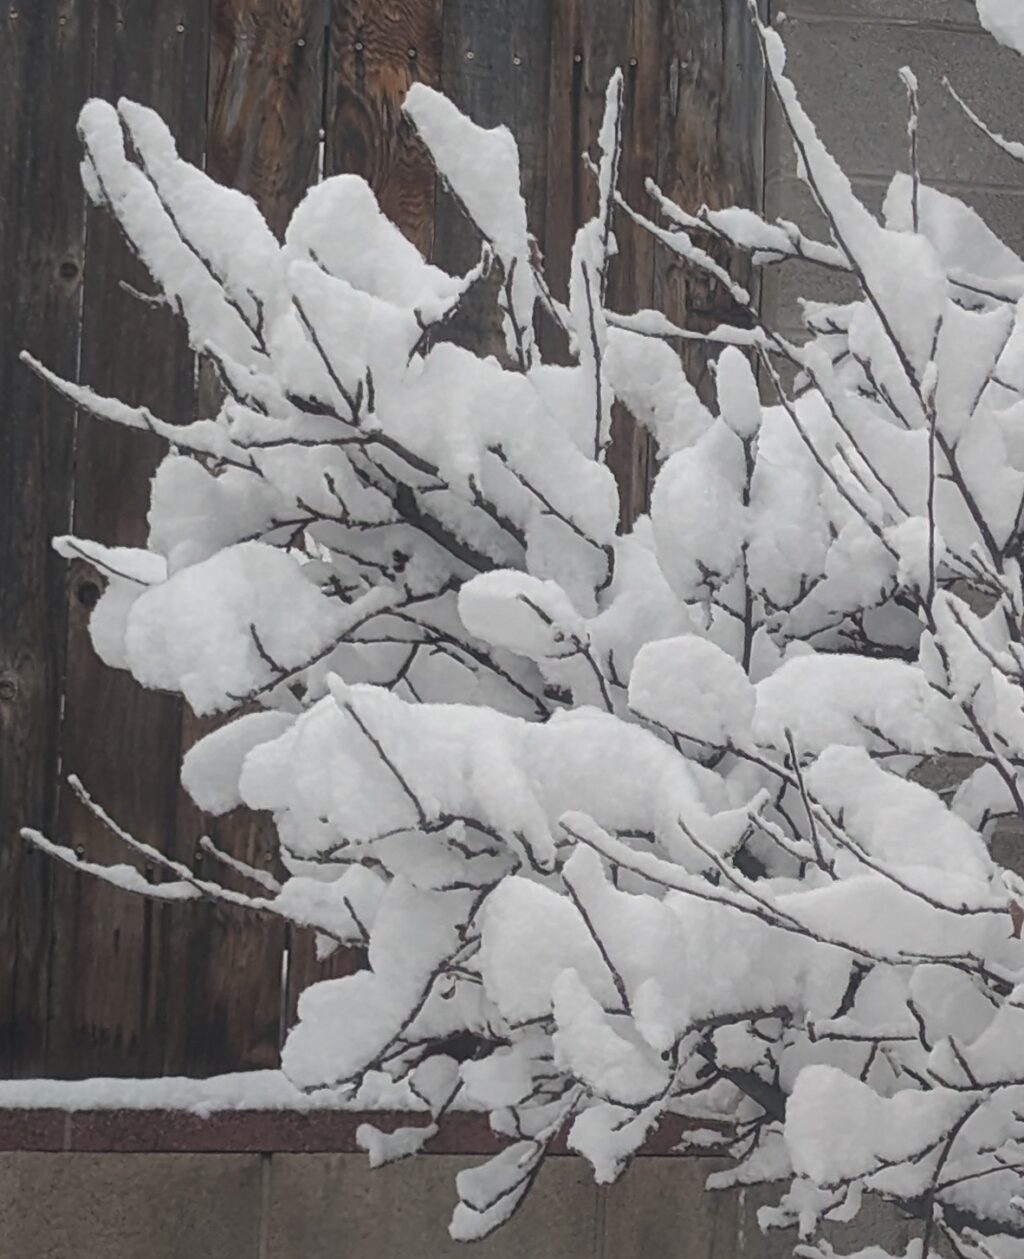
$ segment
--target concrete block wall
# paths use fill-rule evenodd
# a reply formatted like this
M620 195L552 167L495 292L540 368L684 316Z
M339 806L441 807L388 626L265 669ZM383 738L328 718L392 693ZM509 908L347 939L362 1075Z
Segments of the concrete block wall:
M880 206L893 172L909 169L906 95L897 71L906 64L918 75L921 96L920 163L924 180L969 202L1010 246L1024 255L1024 166L1000 152L968 122L942 85L944 75L995 131L1024 140L1024 59L999 45L978 26L972 0L775 0L778 28L787 45L789 70L822 138L843 166L858 193L873 210ZM765 203L768 213L792 219L828 238L819 213L797 175L792 147L774 100L769 95L765 155ZM794 333L799 329L798 297L816 299L840 297L853 291L830 273L800 263L770 269L763 282L764 315L783 332Z
M462 1156L427 1155L371 1172L362 1154L62 1153L0 1153L0 1255L5 1259L457 1259L751 1259L784 1259L792 1254L793 1237L778 1233L764 1237L756 1224L756 1208L773 1197L766 1190L709 1194L702 1187L711 1166L688 1159L651 1157L637 1160L617 1184L605 1189L595 1186L589 1165L569 1156L549 1159L522 1210L492 1237L469 1247L452 1242L447 1233L456 1171L476 1161ZM841 1253L869 1241L902 1251L912 1235L909 1224L868 1206L860 1223L837 1230L834 1240Z

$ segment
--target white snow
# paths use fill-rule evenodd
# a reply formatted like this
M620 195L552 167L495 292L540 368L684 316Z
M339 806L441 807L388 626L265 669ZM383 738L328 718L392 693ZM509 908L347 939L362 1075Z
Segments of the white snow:
M79 1080L31 1079L0 1081L0 1109L57 1109L71 1113L96 1110L162 1110L183 1111L203 1116L226 1111L254 1111L273 1110L307 1112L321 1110L421 1110L423 1105L406 1089L396 1086L382 1073L375 1074L355 1097L348 1091L326 1089L310 1091L300 1089L280 1070L258 1070L207 1077L106 1078L96 1077Z
M184 757L182 782L202 811L266 810L280 838L281 881L202 840L204 877L123 830L73 779L77 797L122 845L170 875L163 883L122 861L103 866L70 835L22 834L52 858L132 893L171 903L205 897L315 931L320 956L342 945L365 949L367 968L305 989L281 1070L207 1081L2 1083L0 1105L418 1109L423 1124L358 1134L374 1165L417 1152L452 1108L481 1108L510 1147L459 1177L453 1236L477 1239L512 1214L558 1133L610 1183L666 1113L689 1117L736 1157L715 1184L786 1182L763 1223L799 1227L806 1259L828 1259L826 1219L851 1220L874 1193L919 1216L925 1201L968 1254L976 1223L991 1259L1017 1259L1024 1103L1024 883L1003 856L1024 811L1024 263L966 204L905 174L893 178L879 219L861 201L798 100L778 32L757 26L773 88L827 228L818 239L745 208L682 208L650 182L654 221L618 189L627 79L613 75L588 166L596 214L575 233L565 275L550 276L529 234L513 134L479 126L433 89L415 84L404 109L481 240L478 261L460 276L428 264L354 175L323 180L300 204L279 246L252 203L181 160L160 119L132 103L89 102L81 118L88 195L114 218L224 384L213 415L160 417L24 362L83 413L160 437L170 447L153 478L145 546L61 536L58 553L90 564L106 584L89 626L100 657L220 720ZM607 300L625 218L748 310L756 326L696 330L658 310L614 311ZM730 247L771 266L801 259L843 272L859 294L843 304L805 302L801 343L757 324L749 293L722 263ZM655 470L649 510L626 529L607 452L613 415L627 411L645 430ZM1000 38L1024 51L1018 0L979 0L980 19ZM506 343L485 357L463 327L488 296ZM533 317L560 325L558 362L545 362ZM235 893L206 877L218 859L257 890Z
M1000 41L1020 53L1024 53L1024 11L1017 0L976 0L979 18L983 26Z

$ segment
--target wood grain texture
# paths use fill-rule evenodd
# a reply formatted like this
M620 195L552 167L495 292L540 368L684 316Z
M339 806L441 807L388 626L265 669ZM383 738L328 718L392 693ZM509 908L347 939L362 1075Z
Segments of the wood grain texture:
M620 170L620 189L629 200L642 203L644 181L654 170L658 140L658 82L656 66L661 53L657 40L657 0L606 0L599 13L583 0L570 0L559 6L551 45L552 67L550 76L547 228L544 251L550 277L557 277L556 291L563 297L574 235L579 226L596 212L596 190L580 156L586 150L596 155L595 140L602 120L607 82L617 67L624 72L623 154ZM651 442L618 406L613 410L612 443L607 460L619 483L621 525L626 528L648 507L652 465ZM654 247L620 212L614 226L620 253L610 267L608 300L613 309L634 310L651 302Z
M442 31L442 0L333 0L329 27L324 105L325 152L323 174L353 173L363 176L374 190L383 211L425 255L431 252L434 233L434 171L428 155L401 111L402 100L414 80L440 86ZM362 954L340 948L323 962L316 959L314 933L293 928L289 933L286 994L283 1016L285 1027L294 1024L299 994L314 981L349 974L363 964Z
M317 177L320 122L325 64L324 0L212 0L206 135L206 171L211 177L251 195L274 231L282 238L292 211ZM287 938L285 926L235 910L205 906L170 912L174 927L166 943L165 994L173 1012L163 1042L162 1071L194 1075L275 1066L279 1061L282 956ZM270 817L240 810L221 819L205 818L183 791L178 800L176 856L194 869L237 890L252 892L254 887L201 854L196 844L200 835L207 833L222 850L265 870L276 861L276 838ZM199 719L183 709L182 751L224 721ZM214 415L221 399L211 373L199 371L199 413Z
M162 942L162 971L158 988L167 1009L155 1073L197 1076L279 1066L281 1006L281 962L287 936L284 924L228 907L208 905L171 906L168 915L169 930ZM199 875L250 895L259 890L198 850L198 837L208 834L219 848L261 869L274 869L278 842L268 816L240 810L221 818L205 818L182 791L178 809L176 857ZM185 712L183 745L191 742L213 723L201 723Z
M152 907L26 855L15 833L21 823L41 826L102 860L126 858L58 785L60 769L77 772L126 826L190 863L200 832L259 866L273 861L273 838L265 820L237 815L216 821L202 817L176 787L180 752L205 729L170 697L147 693L96 660L87 636L88 611L99 590L96 576L53 557L47 540L70 525L73 463L74 529L114 544L143 541L148 476L162 451L158 443L82 418L75 433L68 409L13 360L20 345L101 389L183 422L216 406L216 395L201 372L198 391L183 334L166 313L140 306L116 287L121 278L146 288L145 278L105 216L82 210L74 120L86 95L128 95L157 107L175 132L182 154L255 197L278 235L317 169L320 126L324 127L324 172L354 171L369 179L384 209L422 250L455 271L475 262L480 243L453 203L437 191L433 167L399 110L408 85L417 78L445 89L479 124L509 124L520 147L523 190L556 293L564 297L573 234L595 210L595 193L580 154L595 143L608 75L620 64L626 74L623 192L646 209L643 179L651 173L683 204L760 204L763 85L743 0L91 0L13 0L0 17L0 268L9 281L0 293L0 393L6 414L0 416L0 1074L195 1073L274 1064L282 1021L292 1021L298 993L317 979L350 972L361 960L345 950L317 963L311 933L277 929L203 906ZM731 303L620 217L608 300L623 311L652 304L696 328L737 317ZM612 463L622 490L624 526L647 507L652 470L650 445L626 415L615 414ZM709 392L707 357L686 348L683 359ZM498 340L495 325L472 330L480 349ZM545 349L557 359L566 349L541 323Z
M330 27L328 72L325 96L325 174L349 172L363 176L373 188L383 211L426 254L430 252L433 235L434 172L429 157L400 108L405 94L413 80L439 86L441 63L441 0L334 0Z
M600 122L608 77L619 66L625 74L623 149L620 186L628 201L650 212L643 181L651 175L685 205L761 204L763 74L744 0L604 0L599 7L582 0L564 0L556 6L552 33L547 162L548 172L544 254L555 291L562 297L575 230L596 210L594 183L579 158L583 148L592 148ZM702 328L735 314L731 301L724 303L700 274L685 269L620 213L614 225L620 253L611 266L608 299L612 308L628 311L651 304L685 325ZM609 463L619 483L623 527L647 510L654 471L652 442L618 407L614 415ZM688 349L682 356L685 364L707 388L707 357ZM557 340L548 330L544 348L557 352Z
M762 206L765 79L746 0L692 0L686 5L662 4L659 43L665 51L660 63L660 107L656 178L665 193L691 212L706 204L713 208L735 204L758 209ZM654 279L654 303L672 318L686 317L686 326L705 331L724 321L749 325L749 318L718 285L658 245ZM715 396L709 365L715 355L692 344L681 351L689 375L705 399ZM743 284L755 289L756 276L743 255L707 238L699 242Z
M442 71L443 91L477 124L484 127L507 126L516 140L520 159L521 189L527 204L530 230L538 241L544 237L547 138L543 104L547 99L553 0L445 0ZM504 360L507 352L496 299L501 277L497 270L489 280L473 288L445 335ZM452 273L463 273L478 261L481 245L480 235L452 196L439 184L436 201L434 261Z
M206 171L215 179L253 196L275 234L282 237L292 211L310 184L316 183L325 63L325 0L211 0Z
M161 1066L161 1043L175 1011L168 1009L160 984L167 934L182 925L169 909L138 900L70 871L56 873L51 924L47 1073L64 1076L155 1073ZM180 736L180 706L175 698L142 690L129 675L109 669L96 658L87 634L88 606L95 598L96 576L86 568L71 575L67 679L61 747L63 772L76 774L121 824L161 848L173 846ZM87 226L80 376L101 392L148 406L171 421L188 421L194 412L193 363L183 331L166 310L144 307L117 287L122 278L146 289L151 285L106 214L90 210ZM157 109L175 134L183 157L202 160L208 36L206 0L109 0L98 7L92 93L112 100L123 94ZM86 419L79 425L74 486L74 531L115 545L144 543L149 477L163 452L162 443ZM95 860L126 860L124 851L65 789L59 798L58 838L80 846Z
M445 0L442 78L444 92L481 127L507 126L519 148L522 190L530 213L530 229L538 238L544 234L547 132L544 106L548 95L550 47L554 0ZM475 244L467 262L475 261Z
M41 385L16 358L25 347L63 374L75 376L79 341L78 312L84 247L83 212L74 121L88 90L95 6L70 0L15 0L0 11L0 276L0 545L0 1074L37 1074L45 1056L49 904L53 868L26 849L19 837L20 826L53 827L59 762L59 720L65 656L65 564L50 550L49 537L67 530L70 512L74 427L72 409Z

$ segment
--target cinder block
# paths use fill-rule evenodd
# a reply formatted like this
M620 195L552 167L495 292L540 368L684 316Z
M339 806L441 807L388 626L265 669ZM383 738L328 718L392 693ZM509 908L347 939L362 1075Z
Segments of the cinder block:
M789 261L764 268L762 272L761 307L763 317L767 325L788 334L801 329L800 300L835 302L855 300L861 293L859 283L852 277L809 263ZM765 201L766 214L771 218L783 218L797 223L811 238L826 243L832 240L827 223L806 186L795 177L774 181L766 188ZM855 190L871 209L875 210L883 195L879 188L855 184Z
M772 268L765 273L762 284L762 316L767 326L786 335L797 332L805 339L807 334L801 322L800 299L825 302L842 302L854 300L860 296L859 284L851 277L800 262L789 262Z
M855 299L859 288L853 279L810 264L789 262L763 269L762 308L765 319L771 326L784 330L799 327L799 298L817 301L843 301ZM974 208L997 236L1024 259L1024 194L1013 192L979 191L969 187L947 185L946 190ZM830 240L828 226L805 184L793 177L772 180L765 190L765 211L770 218L782 217L796 222L815 239L826 242ZM854 190L872 212L878 215L889 183L882 180L853 180Z
M779 1184L752 1189L746 1188L735 1191L738 1199L737 1219L739 1225L734 1259L791 1259L796 1238L793 1231L787 1230L762 1231L758 1221L757 1212L762 1205L776 1205L786 1186Z
M1024 197L1021 193L981 190L956 186L945 189L974 208L993 232L1023 259L1024 257ZM1024 73L1024 61L1022 61L1022 73Z
M739 1205L737 1193L711 1193L704 1188L707 1175L722 1165L715 1162L680 1157L648 1158L636 1159L618 1182L602 1191L602 1218L600 1259L737 1259L737 1240L739 1233Z
M260 1160L259 1155L27 1153L0 1153L0 1254L6 1259L206 1259L258 1259L260 1213Z
M969 123L941 83L946 74L961 94L992 127L1014 136L1024 115L1024 60L980 31L906 25L817 21L793 16L779 27L788 49L788 67L805 107L826 144L851 176L890 176L895 169L907 169L906 97L897 71L908 64L919 77L921 101L920 156L921 170L927 179L1024 188L1024 167L996 149ZM774 101L769 102L766 156L766 179L794 174L796 165Z
M849 21L872 21L893 24L906 24L945 25L963 29L978 28L975 10L966 0L793 0L775 7L784 9L787 16L819 18L831 18Z
M589 1165L576 1158L549 1158L523 1207L507 1225L469 1250L449 1237L447 1227L455 1201L455 1174L478 1160L454 1156L426 1155L371 1171L364 1155L311 1155L274 1155L272 1162L267 1217L267 1259L456 1259L543 1259L594 1259L597 1222L597 1192Z
M903 1254L913 1236L920 1234L920 1224L909 1221L890 1205L874 1197L866 1196L855 1220L848 1224L826 1223L827 1237L840 1256L876 1245L888 1254ZM797 1239L795 1230L779 1230L763 1233L758 1224L757 1213L762 1206L775 1206L785 1191L785 1184L753 1187L742 1192L741 1199L739 1243L735 1252L735 1259L790 1259Z
M999 864L1020 876L1024 876L1024 831L1019 821L1015 822L1011 821L1003 825L993 836L991 847L992 856Z

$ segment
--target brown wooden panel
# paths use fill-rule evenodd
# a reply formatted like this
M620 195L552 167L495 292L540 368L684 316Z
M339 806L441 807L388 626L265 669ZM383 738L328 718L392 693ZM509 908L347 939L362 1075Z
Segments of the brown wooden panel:
M546 118L553 0L445 0L442 75L443 90L474 122L483 127L507 126L516 138L520 157L521 187L528 209L530 230L539 241L544 237L547 172L547 127ZM492 279L473 289L447 332L455 339L503 359L506 348L496 298L501 278L496 271ZM435 261L452 272L466 272L478 259L481 245L479 234L447 191L439 186L436 205Z
M556 6L551 45L547 205L544 250L553 287L563 297L574 231L596 209L593 182L580 161L579 152L594 145L608 77L619 66L625 74L624 146L619 187L631 203L650 213L643 180L653 175L669 193L688 205L760 204L763 78L745 0L604 0L599 7L584 0L564 0ZM615 224L620 251L611 268L608 295L610 307L628 311L652 303L672 318L700 328L735 313L698 273L685 270L620 213ZM624 526L647 508L653 471L651 443L626 414L615 413L609 463L619 480ZM683 360L698 379L706 375L706 357L688 348ZM549 332L544 345L556 344Z
M168 1008L160 983L169 931L182 929L187 919L63 870L54 880L47 1071L53 1075L146 1074L161 1069L161 1043L176 1012ZM85 569L73 576L69 620L67 685L62 743L63 771L77 773L101 802L124 826L163 848L173 843L180 736L180 706L174 698L142 690L128 675L107 669L94 655L87 633L87 607L95 592L95 577ZM146 405L172 421L191 419L194 409L193 366L183 331L166 311L143 306L117 287L122 278L146 289L149 283L107 216L91 210L88 216L80 377L103 392ZM172 128L184 157L200 161L203 151L208 30L206 0L109 0L99 6L92 92L111 100L123 94L157 109ZM76 453L74 529L108 543L137 544L144 541L149 476L162 452L161 444L87 419L80 424ZM57 830L61 839L79 845L98 860L125 859L122 850L66 791L62 792Z
M325 0L211 0L211 30L207 135L207 172L214 178L253 196L276 235L282 236L291 213L308 186L316 182L322 105L325 47Z
M421 248L452 268L471 265L479 245L451 202L438 198L430 161L399 114L402 97L414 78L440 84L481 124L508 123L520 142L524 191L555 289L563 296L573 232L594 209L593 187L579 154L594 143L608 76L617 64L627 72L623 191L642 206L647 173L686 204L759 203L762 79L743 0L443 0L404 0L14 0L0 15L0 264L8 281L0 295L0 326L18 333L3 344L0 369L0 584L0 1071L73 1075L221 1070L272 1063L278 1030L281 932L198 906L152 908L26 855L15 837L18 824L39 824L101 859L124 856L64 792L57 807L59 757L127 826L189 861L205 821L176 789L180 750L199 730L173 699L147 693L95 660L86 633L87 611L97 592L96 576L52 557L47 538L68 527L71 462L76 459L74 528L112 543L143 540L148 475L162 451L157 443L81 419L74 450L68 410L14 362L12 351L22 343L61 371L91 384L184 421L197 409L192 365L183 336L166 313L140 306L116 287L119 278L146 285L110 222L90 211L85 239L73 122L86 95L129 95L159 108L192 161L204 155L211 174L254 195L278 233L316 170L319 127L325 126L325 170L363 173L388 213ZM609 301L624 310L653 301L696 327L735 314L717 293L621 220ZM621 415L615 420L612 462L622 486L626 522L645 507L651 467L648 443ZM316 964L309 932L288 939L288 1010L310 981L353 968L349 953ZM210 828L219 844L260 865L270 859L271 836L259 819L231 817ZM62 736L58 724L66 650L69 674ZM701 374L707 360L687 349L687 366ZM198 406L205 411L216 401L202 380ZM80 300L86 331L76 335Z
M658 42L662 48L659 131L656 178L663 191L691 212L706 204L714 208L735 204L759 210L763 197L764 72L746 0L692 0L686 5L663 4ZM674 318L685 318L689 327L707 331L720 322L749 322L730 297L703 273L686 266L661 246L656 247L654 303ZM681 351L689 375L705 398L714 398L714 385L707 367L714 355L692 344ZM709 239L700 242L747 287L756 286L756 276L745 259Z
M18 836L19 826L52 827L58 766L58 729L65 654L65 564L50 551L49 537L68 528L74 426L71 408L48 391L16 359L24 347L66 375L75 375L78 343L78 312L83 254L83 205L74 122L88 88L96 6L86 0L12 0L0 9L0 302L0 800L0 1074L38 1074L45 1050L49 895L53 870L45 859L27 852Z
M657 0L604 0L599 7L582 0L446 0L443 81L445 91L481 125L509 124L518 141L531 230L539 242L553 290L565 300L574 232L596 211L596 192L582 160L583 149L594 151L608 80L618 65L626 71L625 153L622 168L622 188L630 197L643 198L643 179L656 170L658 149L660 5ZM625 415L615 414L609 460L622 489L624 526L647 505L651 467L649 443ZM626 222L619 223L620 255L613 268L608 300L626 310L651 301L654 247ZM438 261L455 271L472 264L480 245L455 204L442 191L438 199ZM484 293L476 303L466 302L476 342L493 353L503 353L499 322ZM538 321L542 347L548 360L566 361L566 339L541 316Z
M430 253L433 231L434 173L427 154L400 110L407 87L416 79L437 87L441 79L441 0L334 0L330 29L328 76L325 97L325 173L351 172L362 175L373 187L383 210L424 253Z
M368 180L384 212L426 255L431 252L434 230L434 173L428 155L400 111L407 88L416 80L440 86L442 0L333 0L328 38L324 125L325 131L324 174L355 173ZM298 995L313 982L351 973L362 964L362 954L341 948L321 963L315 957L314 933L295 929L289 935L287 966L287 995L284 1013L285 1026L293 1025Z
M609 75L621 63L633 0L607 0L597 15L585 0L563 0L555 6L550 47L547 165L547 201L543 247L551 288L563 300L567 300L569 268L574 235L579 226L595 213L597 204L593 181L584 166L581 154L594 146L603 111L604 95Z
M205 167L210 176L252 195L275 232L282 237L291 213L317 175L325 55L324 0L214 0L212 5ZM176 1018L169 1022L163 1048L163 1071L195 1075L278 1065L281 1019L281 961L286 939L285 926L238 911L193 907L167 942L166 992ZM221 849L262 869L270 868L275 862L276 837L269 817L239 811L223 819L206 819L182 792L177 823L177 858L224 884L252 893L253 886L208 859L197 865L197 837L207 833ZM199 407L203 415L214 414L220 398L209 373L200 372ZM195 718L186 708L183 718L183 749L219 723Z
M547 102L554 0L445 0L442 76L443 91L477 124L484 127L507 126L515 137L520 154L521 186L529 208L531 230L538 237L543 236L547 171ZM471 266L478 252L478 241L474 241L464 263ZM441 200L438 216L448 216L449 201Z
M621 191L634 202L643 199L643 182L654 170L658 140L658 89L657 0L606 0L599 13L583 0L571 0L558 6L551 48L551 95L549 107L548 207L545 255L554 291L564 300L574 233L596 210L596 189L580 157L584 149L596 155L596 138L603 114L607 83L617 67L625 74ZM622 525L627 526L648 506L650 471L650 443L627 415L615 408L608 461L620 485ZM619 213L614 224L620 252L610 268L608 302L613 308L630 310L650 303L654 253L650 243ZM552 346L555 334L547 332L546 346Z
M209 905L170 906L167 912L168 932L161 941L161 972L154 988L167 1010L151 1068L153 1074L201 1076L279 1065L281 1002L281 960L286 938L285 925L232 908ZM223 850L261 869L272 869L276 860L277 840L269 817L240 811L219 819L205 818L182 792L179 803L176 857L202 875L242 892L260 894L258 888L197 851L197 838L206 833ZM199 722L186 713L184 723L184 743L192 742L202 730Z
M759 209L763 199L764 72L746 0L695 0L684 7L662 2L657 43L661 49L657 164L654 176L664 191L686 209L738 205ZM685 265L661 245L655 245L653 304L681 324L704 332L723 322L749 323L749 315L737 307L730 296L702 272ZM687 373L705 399L713 400L716 391L708 366L717 353L690 342L679 349ZM699 242L743 283L756 292L757 278L745 257L708 238ZM760 0L762 13L767 12L767 0Z

